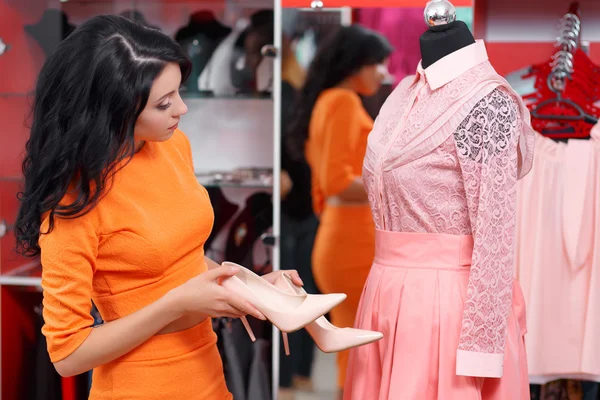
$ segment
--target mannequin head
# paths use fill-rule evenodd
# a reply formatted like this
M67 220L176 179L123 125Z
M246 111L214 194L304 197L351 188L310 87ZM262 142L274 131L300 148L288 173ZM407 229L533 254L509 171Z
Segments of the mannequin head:
M47 59L39 75L33 105L30 135L23 164L25 187L21 197L21 205L15 226L18 250L26 255L36 255L39 251L38 240L41 216L50 211L52 228L53 216L77 216L92 209L109 185L114 172L132 158L143 141L163 141L170 137L179 118L187 110L179 95L178 88L190 72L190 64L179 46L165 34L117 16L98 16L87 21L60 43L54 54ZM69 188L74 190L77 200L72 204L58 204Z
M382 36L372 31L357 25L343 27L323 40L309 68L306 80L292 118L288 145L291 154L299 158L303 156L312 110L319 96L324 90L336 87L343 87L354 91L360 95L371 96L377 92L385 75L386 67L386 61L393 49L387 40Z

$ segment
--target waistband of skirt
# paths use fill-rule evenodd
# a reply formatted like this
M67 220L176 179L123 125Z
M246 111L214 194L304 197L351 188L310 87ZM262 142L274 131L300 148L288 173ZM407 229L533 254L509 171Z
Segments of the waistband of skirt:
M452 235L442 234L397 232L376 230L375 263L388 267L446 269L459 269L471 267L473 248L474 243L472 235Z
M130 352L120 358L119 361L153 361L175 357L192 352L203 346L215 344L217 340L216 335L212 327L212 319L208 318L206 320L191 328L180 331L163 334L158 334L153 336L148 340Z

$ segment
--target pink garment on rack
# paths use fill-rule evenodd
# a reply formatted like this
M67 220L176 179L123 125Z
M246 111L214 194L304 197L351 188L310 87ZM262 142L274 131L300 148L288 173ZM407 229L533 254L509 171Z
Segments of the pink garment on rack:
M522 284L528 311L528 322L529 332L526 339L531 382L542 383L561 378L567 378L600 381L600 229L600 124L592 130L592 140L572 140L567 143L557 143L540 135L536 135L536 156L531 174L518 184L517 263L517 275Z
M395 49L390 58L389 71L395 78L395 83L399 82L408 75L413 74L421 58L419 38L425 31L427 27L423 19L423 8L365 8L358 10L357 22L363 26L379 32L387 38Z
M383 331L386 339L377 344L352 349L344 399L409 399L425 380L431 385L426 399L481 399L480 382L470 377L503 377L520 394L529 384L514 375L523 369L525 353L510 345L506 355L507 343L522 344L524 331L524 314L516 313L513 295L514 278L516 182L530 170L533 160L534 133L530 126L529 112L519 97L489 63L484 43L479 41L445 57L425 70L418 66L416 75L405 78L392 93L382 108L370 136L363 169L363 176L378 231L469 236L474 238L472 264L464 287L456 283L458 278L442 279L439 272L408 285L411 267L404 264L374 267L364 290L357 320L358 327ZM418 302L404 301L418 295L419 290L431 284L433 288L429 294L438 296L418 308ZM438 337L450 338L442 343L428 342L426 332L404 328L412 325L431 328ZM411 343L420 350L410 357L395 349L403 342ZM401 268L405 271L384 279L379 267ZM423 268L444 269L441 265L426 265L431 256L423 252ZM409 379L400 372L410 370L411 365L428 366L414 371ZM440 323L441 317L461 321L459 325ZM394 290L402 294L394 301L385 296ZM439 248L424 246L420 251L437 252ZM480 389L466 391L459 389L466 384ZM450 290L441 290L444 282L452 284ZM520 399L516 397L484 397L491 399ZM508 324L517 318L522 324ZM371 395L370 390L377 390L378 395Z

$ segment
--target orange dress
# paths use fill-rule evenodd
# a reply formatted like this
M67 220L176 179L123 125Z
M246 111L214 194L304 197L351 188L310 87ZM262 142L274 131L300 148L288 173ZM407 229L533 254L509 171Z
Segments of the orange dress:
M315 281L320 290L325 293L339 292L347 294L347 299L330 312L332 323L341 327L353 327L361 294L374 257L375 228L369 205L327 205L327 198L338 194L347 188L354 179L362 175L362 166L367 144L367 138L373 126L373 121L362 105L361 99L356 93L349 90L336 88L324 91L315 104L310 123L306 154L312 173L312 186L314 209L319 215L320 223L315 241L312 258ZM343 388L349 351L339 352L337 357L338 371L338 387Z
M90 213L75 219L56 219L53 232L40 236L44 320L43 333L46 337L51 361L56 362L67 357L83 343L93 328L93 319L90 313L93 301L105 321L112 321L130 314L155 301L172 289L206 271L203 246L212 228L214 216L207 192L197 181L193 169L190 145L184 134L177 131L171 139L161 143L148 142L115 177L113 186ZM153 336L140 346L116 360L94 369L90 400L180 399L219 400L232 398L225 384L222 362L216 344L217 339L211 325L209 318L195 327L183 331ZM42 223L42 232L47 232L48 219Z

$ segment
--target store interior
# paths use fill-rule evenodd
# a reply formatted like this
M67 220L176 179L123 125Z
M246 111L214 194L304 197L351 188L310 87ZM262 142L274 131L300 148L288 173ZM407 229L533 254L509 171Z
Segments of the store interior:
M18 207L17 193L22 189L21 162L27 137L29 110L38 73L49 53L80 24L96 14L117 14L162 31L177 40L193 63L192 74L181 90L189 111L178 126L190 139L197 178L207 189L215 212L215 227L205 247L207 256L218 262L233 261L259 274L290 267L280 264L281 180L282 112L280 46L284 40L300 68L308 69L321 40L341 26L359 24L385 36L394 49L388 64L388 74L376 96L361 99L373 120L385 100L403 78L414 74L421 57L418 39L427 28L422 16L426 0L325 0L317 2L309 0L129 0L1 0L0 5L0 114L5 122L0 133L0 400L87 400L92 373L66 378L59 377L50 361L41 329L41 262L16 255L12 229ZM454 0L458 19L465 22L476 38L485 42L491 64L526 102L537 134L534 168L518 185L516 277L522 285L527 311L526 347L532 400L600 400L600 187L600 11L599 0ZM290 350L314 354L308 376L294 381L291 391L280 388L280 373L292 359L284 355L279 331L269 323L249 318L257 339L252 343L239 320L215 319L213 323L225 369L227 385L236 400L338 400L336 356L314 348ZM249 27L254 27L255 37L248 41ZM98 323L103 322L96 309L91 309Z

